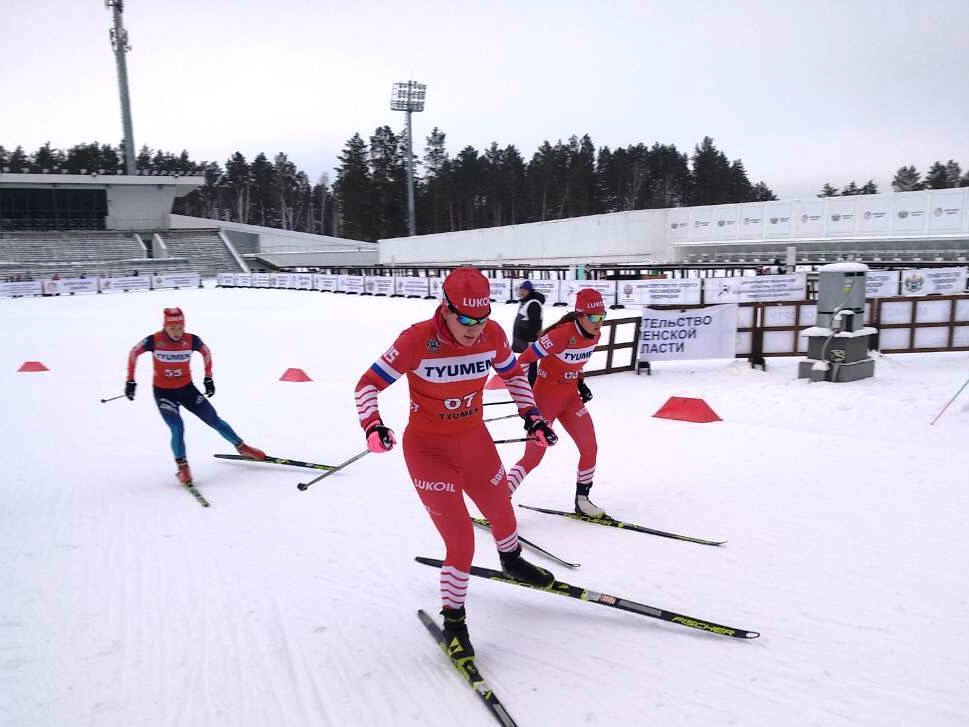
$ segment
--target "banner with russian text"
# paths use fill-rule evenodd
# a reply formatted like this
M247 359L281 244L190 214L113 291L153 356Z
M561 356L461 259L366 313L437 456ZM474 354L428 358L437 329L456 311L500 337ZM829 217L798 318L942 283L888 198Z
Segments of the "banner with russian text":
M562 302L560 299L560 280L530 279L533 289L541 293L545 298L546 304L553 305ZM514 282L514 297L517 297L517 292L521 285L525 279L516 279Z
M865 277L866 289L866 298L870 298L893 297L899 294L900 271L894 270L868 270Z
M620 305L693 305L701 303L701 288L702 282L700 278L677 279L630 280L618 281L617 302Z
M81 278L63 278L56 280L45 280L43 283L43 291L44 295L51 295L72 294L80 292L89 293L97 292L97 279Z
M902 296L921 296L935 294L955 295L965 292L967 279L967 267L953 267L951 268L937 268L913 270L907 270L902 273Z
M154 275L152 279L152 289L200 287L200 273L163 273Z
M655 310L648 308L643 308L638 355L638 361L679 360L718 358L732 358L736 357L738 304L724 304L684 312Z
M101 292L140 290L150 290L151 279L148 275L140 276L108 277L99 277L98 282L98 287Z
M795 301L804 300L806 296L806 273L795 273L784 275L770 275L735 277L703 278L704 294L704 303L711 304L749 302Z

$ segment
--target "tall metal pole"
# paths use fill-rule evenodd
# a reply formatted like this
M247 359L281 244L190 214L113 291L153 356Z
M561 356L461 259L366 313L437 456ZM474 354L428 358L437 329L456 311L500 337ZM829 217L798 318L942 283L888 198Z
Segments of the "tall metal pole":
M105 6L111 8L113 12L114 27L110 32L111 42L115 55L121 105L124 138L123 147L126 175L136 175L136 159L134 151L133 129L128 88L128 83L125 53L131 49L128 43L127 32L123 26L122 14L123 10L123 0L105 0Z
M407 152L408 156L406 168L407 174L408 210L408 230L409 236L416 236L415 206L414 195L413 166L412 131L412 126L411 119L412 113L409 109L406 113L407 145Z
M414 180L412 112L423 112L426 94L426 85L412 81L394 83L392 92L391 109L406 112L407 159L406 164L408 209L408 233L411 237L416 235L416 221L414 195Z

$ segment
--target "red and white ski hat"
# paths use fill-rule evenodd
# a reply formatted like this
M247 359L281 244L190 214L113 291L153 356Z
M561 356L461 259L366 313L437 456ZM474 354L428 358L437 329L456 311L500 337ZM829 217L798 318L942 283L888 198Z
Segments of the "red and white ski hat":
M184 315L181 309L177 307L172 308L165 308L163 314L163 326L176 325L184 325L185 321Z
M606 312L603 300L601 295L597 290L590 288L581 288L576 295L575 312L585 315L596 314L603 314Z
M476 318L484 318L491 314L490 284L487 278L477 269L471 266L462 266L452 271L444 280L443 289L445 303L453 310L461 314Z

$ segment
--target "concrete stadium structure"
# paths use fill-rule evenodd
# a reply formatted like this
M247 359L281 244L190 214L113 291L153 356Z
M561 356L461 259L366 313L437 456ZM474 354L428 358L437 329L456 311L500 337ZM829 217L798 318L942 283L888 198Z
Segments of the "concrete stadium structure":
M785 260L791 247L800 263L847 258L909 261L920 260L965 261L969 256L969 187L927 191L633 211L485 229L380 240L380 264L402 266L441 263L473 263L488 266L507 264L539 265L544 264L577 265L682 263Z

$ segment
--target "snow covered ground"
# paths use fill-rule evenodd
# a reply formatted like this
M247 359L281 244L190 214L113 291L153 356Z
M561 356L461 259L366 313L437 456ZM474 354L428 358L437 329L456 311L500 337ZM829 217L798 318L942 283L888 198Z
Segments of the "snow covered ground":
M166 429L152 402L148 356L139 361L137 400L98 401L122 391L127 351L138 339L158 329L163 306L178 305L214 354L217 410L248 441L277 455L337 464L365 448L351 397L355 380L403 327L430 314L434 303L288 291L209 289L0 301L3 478L0 523L0 724L7 726L157 726L490 725L493 719L447 663L414 614L438 609L437 572L413 562L413 555L441 556L442 546L409 483L400 452L366 457L304 493L295 488L307 472L273 465L221 462L210 455L232 449L213 431L186 415L188 454L199 488L213 505L205 510L176 485ZM969 568L969 390L931 427L929 422L969 375L965 353L878 357L874 379L839 385L795 380L796 359L771 359L766 374L739 361L657 363L652 377L619 374L590 380L600 451L594 499L619 519L730 542L718 549L519 511L520 532L583 568L552 567L560 579L671 610L763 633L756 641L739 641L525 589L473 579L468 610L479 666L519 725L955 726L969 724ZM569 509L577 452L566 436L516 494L516 502ZM672 395L704 398L725 421L695 425L650 416ZM407 418L405 382L382 394L383 417L400 433ZM477 564L498 564L490 535L478 532ZM287 367L302 367L314 380L308 384L277 381ZM522 436L519 422L491 424L496 437ZM42 361L49 373L16 373L26 360ZM495 317L509 330L515 307L499 305ZM501 448L507 466L518 458L521 444Z

